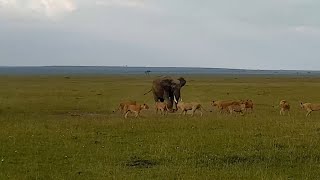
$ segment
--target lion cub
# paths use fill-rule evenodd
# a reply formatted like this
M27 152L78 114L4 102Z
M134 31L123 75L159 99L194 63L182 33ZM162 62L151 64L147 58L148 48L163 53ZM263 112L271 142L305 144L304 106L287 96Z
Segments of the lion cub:
M163 115L167 115L169 110L167 106L167 103L163 102L156 102L155 106L156 112L157 115L159 110L160 112L160 114Z
M287 112L289 116L290 106L290 104L285 100L281 100L279 104L280 110L280 115L285 115L285 112Z
M177 106L177 108L181 110L182 112L180 113L186 115L187 111L191 111L192 112L191 116L194 116L195 111L200 111L202 117L203 114L202 109L203 109L201 104L200 103L192 102L191 103L179 102Z
M149 106L146 104L141 105L137 104L135 105L126 105L124 108L124 116L126 120L127 118L127 117L130 112L135 114L135 116L136 118L140 116L140 114L141 110L146 109L146 110L149 109Z

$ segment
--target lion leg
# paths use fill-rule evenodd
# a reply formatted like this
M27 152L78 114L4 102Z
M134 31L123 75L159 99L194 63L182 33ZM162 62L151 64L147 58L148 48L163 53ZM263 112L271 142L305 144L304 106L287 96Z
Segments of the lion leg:
M183 115L184 111L182 108L181 111L180 115Z
M197 109L192 109L191 117L192 116L194 116L194 114L196 110Z
M187 110L184 110L184 115L188 114L187 113Z
M127 111L124 115L124 116L126 120L130 111Z
M135 118L138 118L140 113L141 112L135 112Z
M306 115L306 117L310 116L310 115L312 111L310 110L309 109Z

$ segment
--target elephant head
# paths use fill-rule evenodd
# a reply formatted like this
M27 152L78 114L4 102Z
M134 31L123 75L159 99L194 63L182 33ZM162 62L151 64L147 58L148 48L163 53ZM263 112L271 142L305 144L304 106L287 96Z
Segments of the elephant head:
M154 100L157 101L166 101L167 103L168 108L172 110L172 109L174 105L175 109L181 96L181 88L186 84L186 80L185 79L181 77L177 79L173 79L169 77L164 77L157 79L153 82L153 86Z

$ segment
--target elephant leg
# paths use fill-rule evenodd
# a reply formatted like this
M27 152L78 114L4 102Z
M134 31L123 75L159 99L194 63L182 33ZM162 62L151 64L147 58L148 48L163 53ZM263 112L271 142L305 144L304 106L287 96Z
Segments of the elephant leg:
M170 96L170 93L166 91L164 91L164 95L163 96L164 100L167 104L167 108L171 111L172 111L173 104L173 100Z
M155 102L158 102L159 98L157 94L153 91L153 97Z

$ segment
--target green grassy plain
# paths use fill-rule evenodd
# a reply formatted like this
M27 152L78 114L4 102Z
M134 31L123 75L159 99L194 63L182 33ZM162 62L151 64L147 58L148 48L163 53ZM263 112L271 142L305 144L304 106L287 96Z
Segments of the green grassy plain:
M313 112L309 118L304 117L306 112L299 108L299 101L320 102L320 78L270 77L247 77L187 76L187 85L182 90L183 101L200 101L206 109L211 110L210 101L221 99L252 99L256 104L254 113L243 116L234 116L212 112L205 112L203 117L181 117L177 114L170 114L166 117L157 116L154 109L142 112L142 117L125 119L119 114L111 113L121 100L131 99L153 105L152 94L143 97L143 93L149 90L153 78L128 76L113 77L109 76L73 76L69 79L58 76L8 76L1 76L0 81L1 86L0 94L0 179L320 179L320 112ZM279 116L278 102L282 99L288 100L292 106L291 116Z

